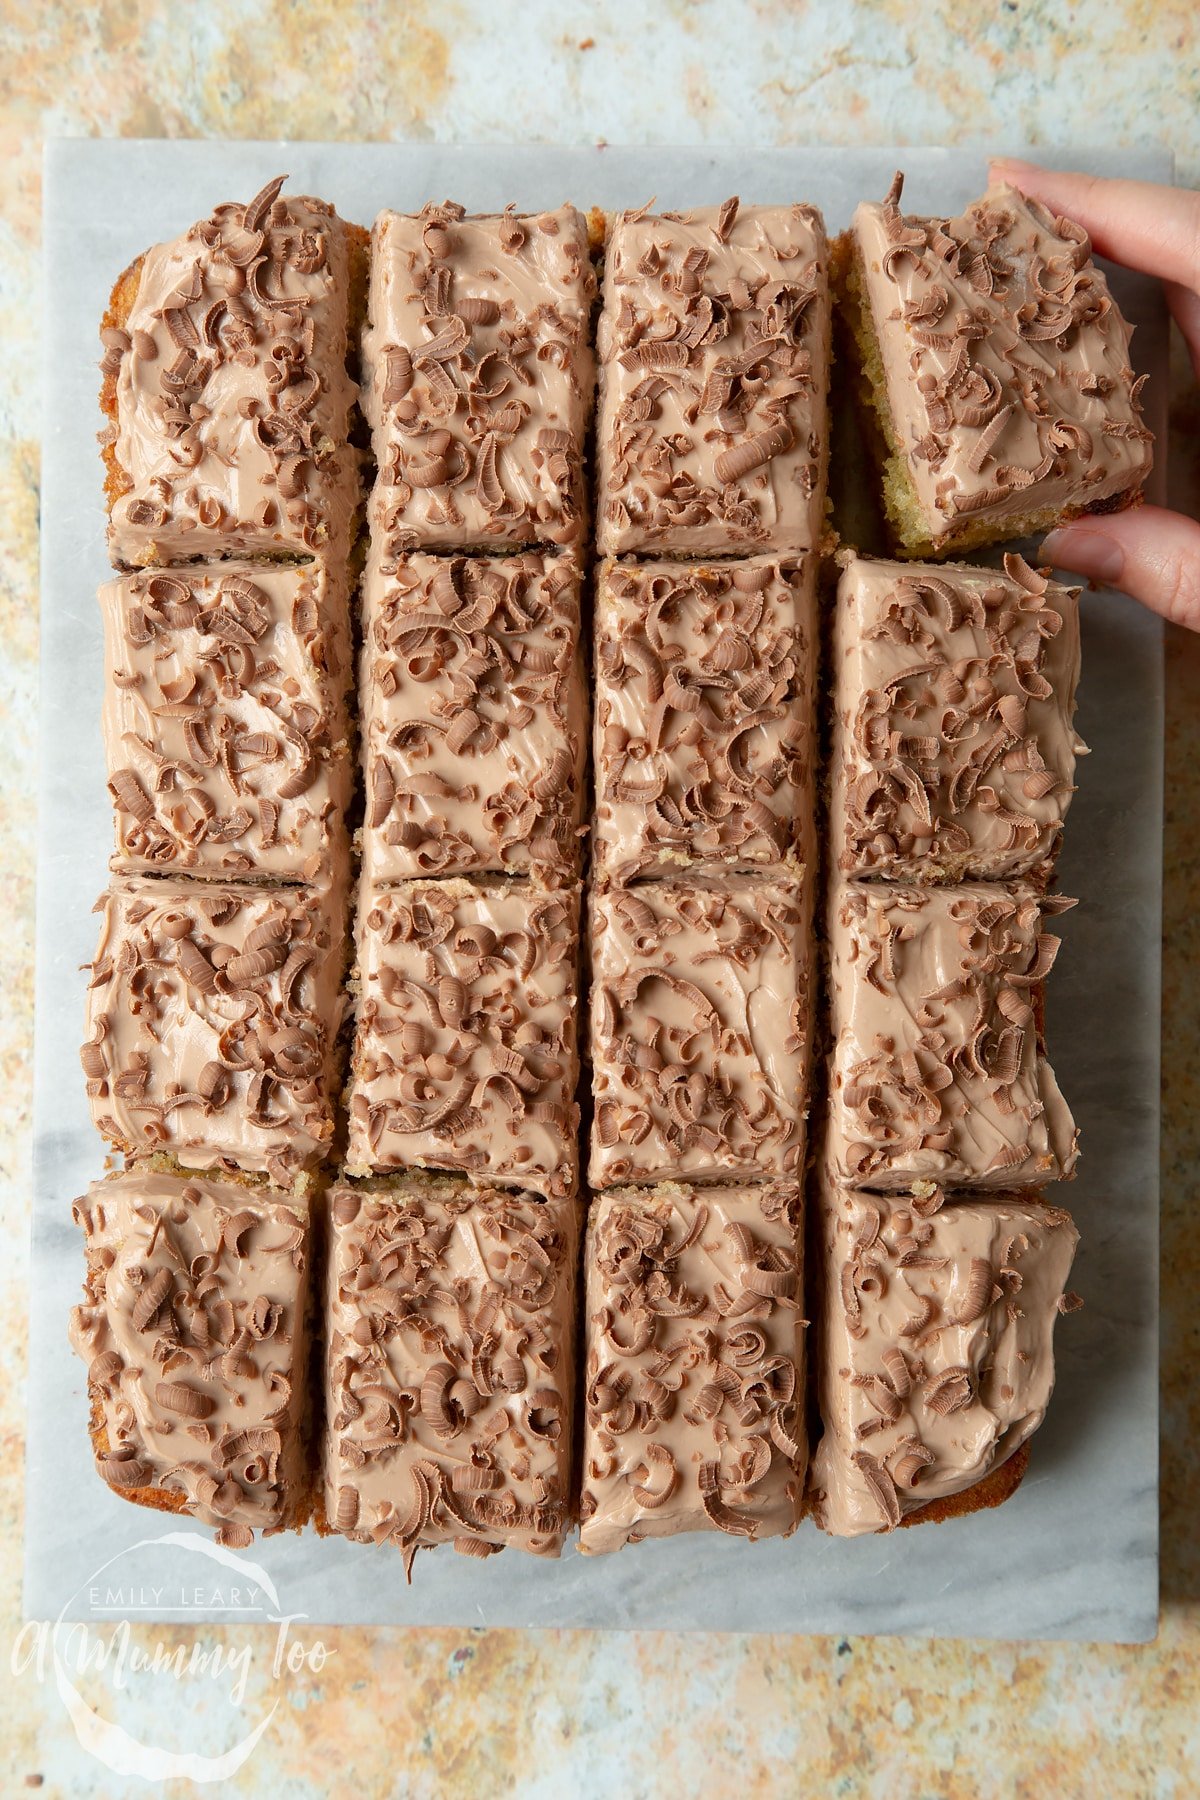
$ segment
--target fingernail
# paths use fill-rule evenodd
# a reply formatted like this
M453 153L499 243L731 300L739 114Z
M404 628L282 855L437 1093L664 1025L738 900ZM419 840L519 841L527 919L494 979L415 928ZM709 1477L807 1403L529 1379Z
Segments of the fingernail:
M1023 173L1036 172L1038 166L1023 159L1003 156L989 158L989 170L994 171L1006 171L1014 173Z
M1124 559L1120 546L1109 536L1098 531L1073 526L1054 530L1043 541L1040 554L1043 560L1084 575L1095 582L1116 585L1121 577Z

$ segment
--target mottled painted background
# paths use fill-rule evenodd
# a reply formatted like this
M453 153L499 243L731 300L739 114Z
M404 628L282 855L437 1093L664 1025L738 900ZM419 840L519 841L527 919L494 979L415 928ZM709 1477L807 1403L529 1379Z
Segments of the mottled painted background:
M0 3L0 575L0 1195L7 1252L1 1267L0 1639L6 1656L19 1622L32 949L37 580L40 171L42 138L56 134L701 143L963 142L998 151L1020 143L1169 144L1183 182L1200 182L1200 47L1195 0L911 0L581 5L565 0L446 0L441 4L103 3L89 7ZM1196 1518L1200 1408L1197 1243L1200 1094L1195 973L1200 937L1200 640L1169 638L1165 964L1163 1609L1158 1643L1131 1649L862 1640L389 1631L324 1633L335 1654L324 1671L288 1682L267 1734L233 1788L291 1794L502 1795L800 1794L1104 1800L1141 1794L1184 1800L1200 1791L1200 1562ZM26 1677L0 1684L5 1790L108 1796L119 1786L76 1747L53 1688ZM1176 354L1172 449L1175 504L1196 506L1200 407L1183 354ZM267 1660L258 1656L245 1715L262 1716Z

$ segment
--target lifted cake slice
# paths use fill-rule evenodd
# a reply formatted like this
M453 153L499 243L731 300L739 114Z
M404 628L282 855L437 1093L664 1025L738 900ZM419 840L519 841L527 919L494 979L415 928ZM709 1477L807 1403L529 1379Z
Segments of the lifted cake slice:
M339 1185L330 1191L326 1316L324 1487L326 1526L361 1543L393 1543L402 1551L408 1572L417 1549L447 1543L465 1555L484 1556L508 1546L557 1557L571 1520L578 1230L576 1198L557 1200L453 1179L416 1177Z
M91 1438L99 1474L120 1497L163 1511L185 1513L218 1530L218 1541L237 1549L249 1545L253 1532L302 1526L310 1514L312 1487L306 1444L309 1279L313 1252L308 1200L252 1180L217 1178L171 1167L162 1159L95 1183L72 1211L86 1238L86 1300L71 1311L71 1345L87 1364Z
M585 1258L585 1407L580 1548L586 1553L611 1551L645 1538L711 1528L749 1540L789 1534L800 1518L806 1463L801 1193L792 1183L702 1188L670 1183L655 1188L620 1190L598 1197L590 1210Z
M1072 1174L1077 1156L1075 1127L1043 1049L1042 992L1060 942L1043 929L1044 914L1072 905L1019 886L911 887L882 883L834 886L828 915L832 1048L828 1151L839 1179L870 1188L899 1189L930 1182L1000 1189L1037 1185Z
M794 554L819 547L824 534L829 435L827 404L831 325L828 248L820 213L806 205L740 207L738 199L684 213L618 212L609 225L598 341L600 392L597 427L599 549L606 554L648 553L687 556Z
M1065 1289L1079 1236L1068 1214L1033 1197L948 1198L935 1188L921 1200L854 1193L832 1178L823 1190L819 1399L824 1431L812 1457L811 1488L817 1522L838 1537L893 1529L932 1503L961 1495L959 1511L1007 1497L1007 1488L983 1484L1012 1459L1042 1422L1054 1384L1053 1330L1058 1314L1079 1304Z
M1014 555L1007 555L1003 572L957 565L925 566L846 557L838 588L834 628L834 702L830 818L833 855L842 874L937 881L1050 875L1072 795L1076 757L1086 751L1072 726L1080 661L1078 590L1061 586Z
M1152 436L1144 425L1128 349L1132 330L1119 312L1083 229L1006 186L995 187L957 219L902 214L900 174L883 203L862 203L837 251L867 397L884 447L884 503L897 550L919 557L1039 533L1065 517L1129 506L1138 500L1152 461Z

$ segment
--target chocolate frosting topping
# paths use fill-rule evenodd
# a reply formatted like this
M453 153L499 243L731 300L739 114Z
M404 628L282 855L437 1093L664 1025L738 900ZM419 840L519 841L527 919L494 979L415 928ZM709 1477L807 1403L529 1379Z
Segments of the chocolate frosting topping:
M649 217L644 210L615 214L606 249L603 308L598 328L600 388L597 446L599 484L597 539L604 553L745 554L756 549L790 554L817 547L823 532L828 439L826 404L831 320L827 245L821 216L811 206L741 207L735 198L718 207Z
M838 885L831 896L828 922L833 1049L831 1073L828 1152L839 1180L888 1190L931 1181L1005 1190L1071 1175L1076 1161L1076 1131L1039 1040L1042 988L1060 943L1043 929L1043 914L1073 903L1040 899L1031 889L980 884L955 888Z
M578 889L544 894L518 883L479 885L452 880L411 884L391 892L362 890L357 930L360 993L353 1058L347 1167L352 1174L416 1167L451 1169L507 1179L561 1196L574 1190L578 1120L576 1024L579 911Z
M1011 554L1003 571L846 558L838 590L834 632L835 711L830 824L839 868L847 874L931 879L1004 878L1042 870L1057 850L1072 793L1076 756L1085 750L1072 725L1080 659L1078 590L1064 588Z
M117 814L118 866L228 878L273 877L318 880L329 863L347 858L344 817L353 781L345 692L350 677L348 600L344 577L319 563L297 566L231 562L208 568L146 572L121 578L99 590L105 626L106 682L103 721L111 793Z
M580 1548L586 1553L609 1551L641 1539L703 1528L751 1539L791 1533L799 1520L806 1462L804 1341L799 1188L777 1181L760 1187L689 1187L671 1184L598 1196L591 1207L585 1261L585 1419Z
M538 215L467 216L461 206L447 201L411 217L384 211L373 228L368 327L364 336L364 410L371 426L379 475L369 512L376 551L385 562L418 546L456 549L576 543L584 531L583 444L595 378L588 326L595 285L584 218L571 206Z
M813 1457L811 1481L818 1523L839 1537L891 1529L918 1506L969 1489L1014 1453L1040 1425L1054 1384L1053 1329L1058 1313L1079 1303L1063 1293L1079 1236L1067 1213L1034 1199L949 1197L936 1188L920 1201L853 1193L829 1180L822 1194L824 1270L818 1389L824 1432Z
M816 648L815 557L795 568L766 558L736 564L608 563L601 572L596 618L595 764L597 773L596 862L601 880L625 881L644 874L665 874L689 865L801 870L814 866L813 719Z
M118 876L96 906L103 921L87 997L87 1040L81 1053L94 1124L112 1144L129 1152L167 1151L192 1168L228 1167L268 1173L283 1188L327 1155L333 1130L333 1095L339 1078L338 1034L343 1012L345 888L270 888Z
M104 373L115 377L117 418L114 450L126 490L112 503L109 548L119 564L136 565L249 554L345 556L358 497L358 459L349 439L356 392L346 367L351 287L349 229L324 201L280 194L281 177L247 205L223 204L181 238L150 250L142 260L135 299L124 328L106 333Z
M416 554L399 560L387 577L374 560L368 565L364 596L364 643L360 685L367 806L363 837L363 870L369 882L486 872L522 874L553 885L579 879L587 710L580 642L579 565L572 559L526 553L493 558L440 558Z
M304 1522L310 1487L302 1439L307 1371L306 1311L310 1262L309 1223L305 1206L269 1188L140 1168L95 1184L72 1210L87 1239L86 1301L71 1312L71 1345L86 1364L98 1473L118 1494L163 1489L163 1501L218 1529L218 1540L235 1548L248 1546L254 1529L273 1530Z
M593 955L591 1042L595 1110L589 1178L597 1188L682 1174L708 1179L792 1175L804 1165L803 1105L811 1034L809 985L810 925L806 893L787 884L730 882L722 888L666 883L592 894L591 924Z
M360 1543L395 1543L409 1573L417 1548L450 1542L463 1554L481 1556L507 1546L557 1557L569 1524L578 1228L575 1203L457 1182L417 1181L335 1187L329 1195L331 1244L327 1281L325 1504L329 1525Z

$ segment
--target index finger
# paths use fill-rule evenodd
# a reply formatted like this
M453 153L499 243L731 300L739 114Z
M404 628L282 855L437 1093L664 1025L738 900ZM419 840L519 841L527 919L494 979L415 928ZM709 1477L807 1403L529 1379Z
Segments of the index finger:
M1200 289L1200 195L1190 190L1121 179L1105 179L1083 173L1047 170L1018 160L994 159L989 163L992 180L1006 183L1085 227L1097 253L1130 267L1195 290Z

